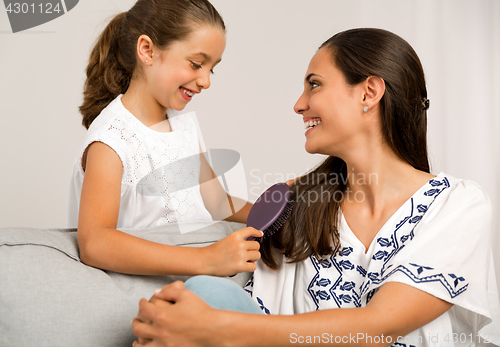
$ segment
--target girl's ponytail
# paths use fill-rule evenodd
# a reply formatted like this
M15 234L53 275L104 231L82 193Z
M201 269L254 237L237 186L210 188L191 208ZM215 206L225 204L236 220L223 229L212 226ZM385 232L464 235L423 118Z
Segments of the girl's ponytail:
M126 66L128 62L124 61L120 56L122 52L120 43L122 36L122 28L125 21L127 12L124 12L117 15L107 26L98 39L92 50L86 72L87 77L84 88L84 103L78 108L83 116L82 124L88 129L90 125L106 106L120 94L124 93L128 88L133 72L133 66ZM134 59L131 63L135 63Z

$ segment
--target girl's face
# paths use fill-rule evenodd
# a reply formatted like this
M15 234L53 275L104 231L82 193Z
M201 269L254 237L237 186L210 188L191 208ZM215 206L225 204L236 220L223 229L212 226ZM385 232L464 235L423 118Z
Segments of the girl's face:
M304 83L304 90L294 108L295 112L303 116L306 140L305 148L308 153L318 153L343 157L343 153L354 144L362 133L360 118L363 111L363 92L361 86L351 86L347 84L342 73L335 65L329 51L323 48L314 55L309 65Z
M144 70L146 77L148 91L162 107L178 110L182 110L192 98L193 96L210 87L210 76L215 66L220 62L226 43L225 34L218 28L206 26L195 29L186 40L173 42L166 50L155 52L151 66L146 66Z

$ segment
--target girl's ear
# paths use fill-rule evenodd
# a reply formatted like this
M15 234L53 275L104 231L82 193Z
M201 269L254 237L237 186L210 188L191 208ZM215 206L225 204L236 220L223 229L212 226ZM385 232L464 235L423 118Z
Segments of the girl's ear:
M385 83L383 79L379 77L373 76L369 76L363 83L363 98L362 103L365 108L372 109L378 104L385 92Z
M137 45L137 51L139 59L142 63L149 66L152 65L153 55L153 51L154 45L151 39L146 35L142 35L138 38Z

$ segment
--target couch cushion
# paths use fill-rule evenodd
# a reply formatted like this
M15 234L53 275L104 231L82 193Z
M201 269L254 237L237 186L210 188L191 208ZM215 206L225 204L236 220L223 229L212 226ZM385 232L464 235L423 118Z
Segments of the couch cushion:
M67 229L0 228L0 346L130 346L134 338L129 322L137 315L139 299L143 297L149 299L155 289L179 279L184 280L188 277L176 276L143 276L127 275L105 271L87 266L80 261L78 253L76 229ZM190 230L198 229L188 233L181 233L188 229L174 224L160 227L141 230L122 230L128 233L156 242L173 245L198 246L206 246L224 237L233 231L245 226L238 223L220 222L214 224L192 223L184 225ZM242 286L249 277L248 272L231 278Z

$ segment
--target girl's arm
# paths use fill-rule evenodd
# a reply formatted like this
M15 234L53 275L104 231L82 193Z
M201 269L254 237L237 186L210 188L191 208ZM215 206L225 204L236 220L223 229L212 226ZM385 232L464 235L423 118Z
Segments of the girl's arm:
M82 189L78 227L78 239L81 260L88 265L103 269L122 273L152 275L160 274L183 275L209 274L225 276L245 271L253 271L256 267L254 263L260 257L258 242L245 240L249 236L261 236L261 232L251 228L240 229L213 245L200 248L162 245L129 235L116 229L120 205L122 170L122 164L117 154L108 146L100 142L95 142L88 147L85 171Z
M188 346L285 346L306 343L308 336L312 342L307 345L369 346L373 345L384 346L390 345L411 332L432 321L447 311L453 305L420 290L405 284L395 282L385 283L364 308L341 309L333 309L289 316L247 314L243 313L213 309L193 293L185 288L181 281L165 287L149 301L141 299L138 318L133 320L132 325L134 333L142 343L151 340L162 346L167 344ZM144 346L136 342L133 346Z
M221 185L210 165L207 161L200 146L200 160L201 164L200 177L200 190L205 206L212 216L213 220L223 220L242 223L246 223L248 214L252 206L252 204L239 198L233 197L227 193Z

